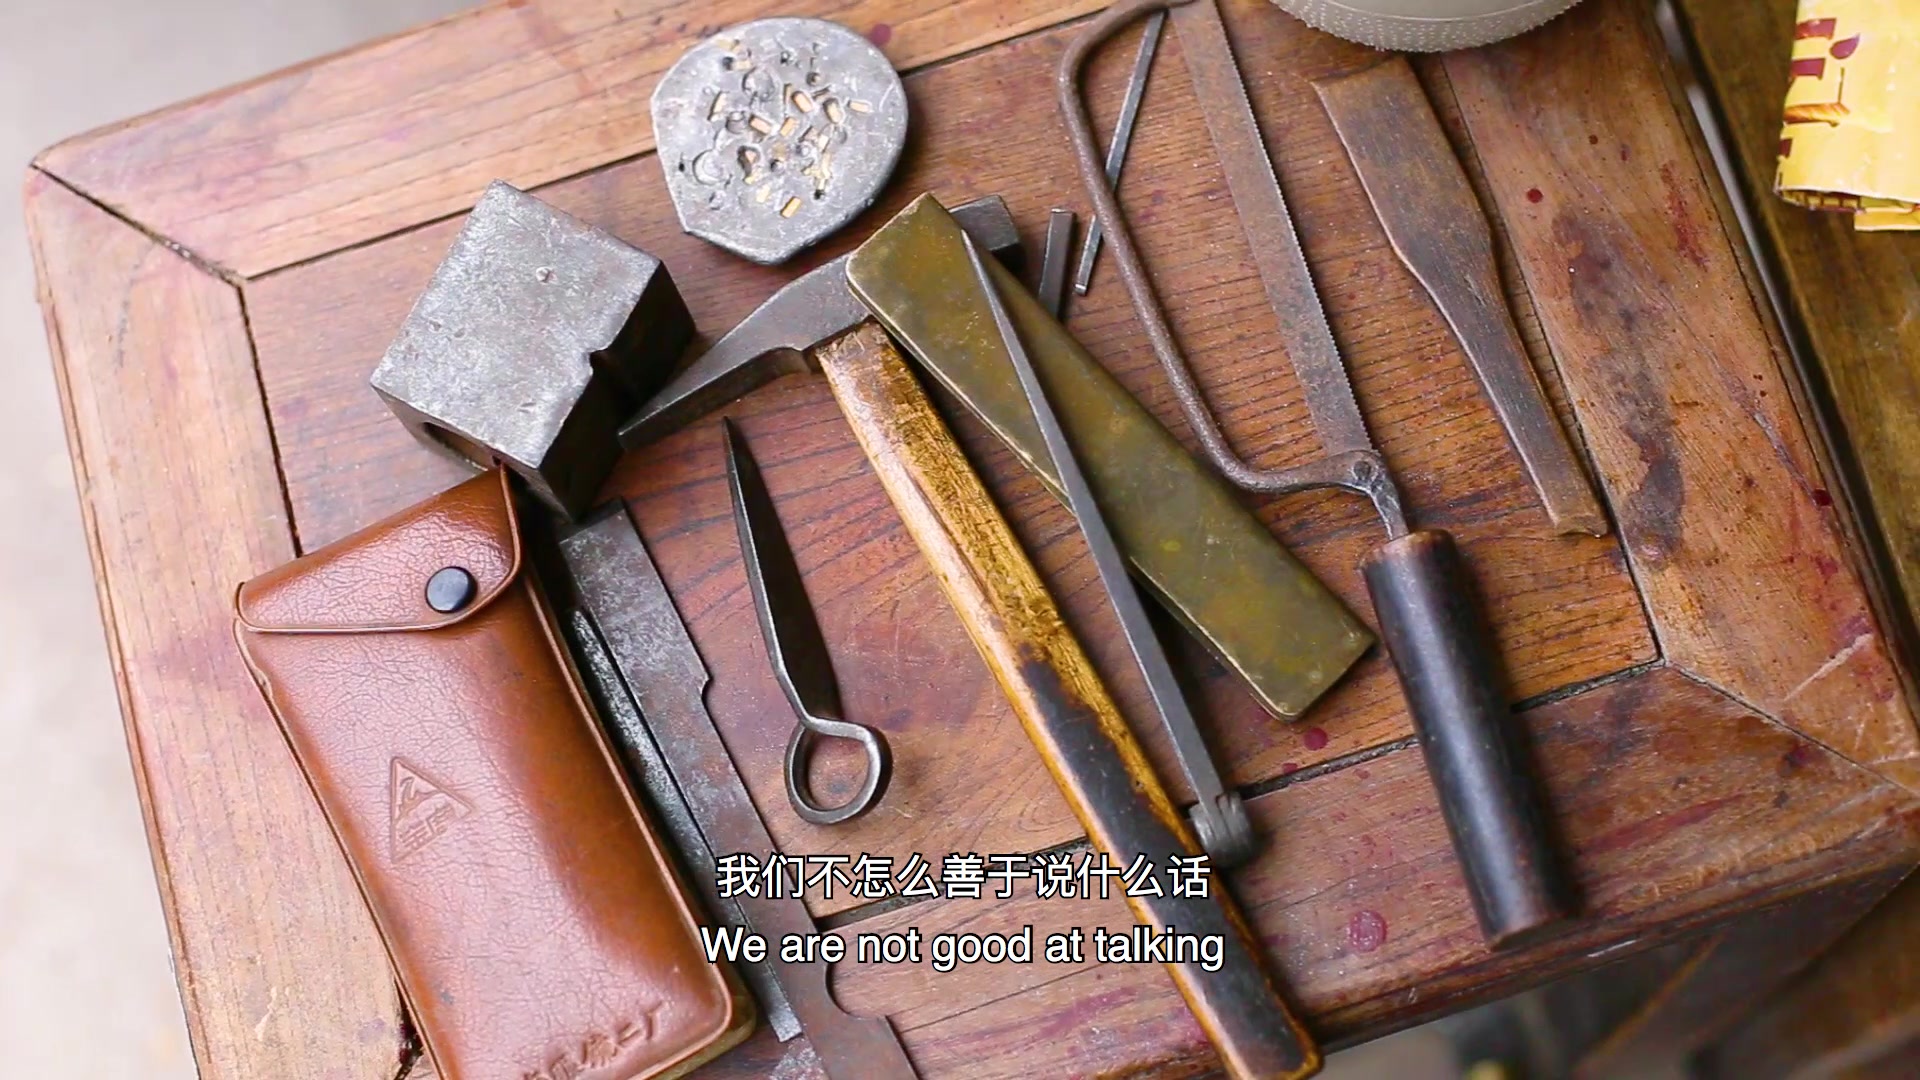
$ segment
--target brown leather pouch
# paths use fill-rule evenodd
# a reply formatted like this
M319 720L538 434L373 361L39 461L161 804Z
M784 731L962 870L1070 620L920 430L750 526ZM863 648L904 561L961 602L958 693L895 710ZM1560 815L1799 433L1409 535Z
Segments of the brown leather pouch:
M445 1080L633 1080L678 1076L744 1038L753 1025L753 1004L730 971L705 962L688 893L626 785L589 706L534 575L525 569L518 524L505 474L496 470L245 584L238 594L236 637L359 881L434 1066ZM439 606L465 599L446 614L427 601L427 580L447 566L464 570L473 588L435 590Z

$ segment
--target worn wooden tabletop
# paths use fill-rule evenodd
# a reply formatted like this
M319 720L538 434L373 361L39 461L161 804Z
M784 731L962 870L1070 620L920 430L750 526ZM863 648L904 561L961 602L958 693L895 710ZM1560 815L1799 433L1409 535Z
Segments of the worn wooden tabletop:
M1818 399L1842 474L1849 482L1877 559L1883 564L1888 607L1909 636L1920 623L1920 429L1913 420L1920 412L1920 239L1911 234L1858 233L1843 215L1808 213L1771 197L1779 120L1775 102L1784 97L1789 75L1783 65L1752 62L1794 34L1797 0L1730 5L1711 0L1678 0L1686 33L1725 130L1738 185L1754 212L1760 245L1774 267L1812 396ZM1728 1031L1703 1061L1703 1076L1750 1080L1798 1075L1911 1076L1920 1066L1920 881L1910 879L1820 961Z
M364 383L484 183L501 176L665 259L707 338L722 331L793 274L845 248L913 195L1005 195L1030 242L1054 204L1084 208L1051 92L1054 62L1092 3L725 0L691 15L660 1L512 0L61 144L37 161L25 195L102 602L196 1054L205 1076L392 1077L411 1060L398 994L358 894L228 636L233 585L450 484L462 474L409 440ZM1823 890L1884 888L1920 858L1920 734L1867 582L1867 562L1755 285L1643 4L1592 0L1532 36L1420 66L1499 230L1510 295L1536 362L1603 489L1616 535L1574 540L1553 536L1445 324L1392 254L1307 80L1373 62L1374 53L1316 34L1259 0L1227 0L1227 20L1364 408L1419 521L1456 532L1487 597L1586 913L1562 938L1496 957L1481 944L1390 669L1373 655L1298 726L1276 724L1194 649L1186 652L1212 731L1271 846L1232 882L1291 991L1327 1039L1360 1039ZM778 842L798 853L1029 852L1075 841L1077 829L816 378L796 375L732 408L756 445L818 606L851 715L888 731L897 775L882 809L850 829L819 831L791 816L778 781L788 714L761 653L727 515L717 426L706 422L626 459L616 477L715 677L709 702ZM688 44L731 22L767 13L827 15L868 34L907 75L914 134L883 203L825 248L777 271L746 265L679 232L664 198L645 105L655 79ZM892 1016L923 1076L1016 1076L1208 1069L1211 1052L1158 967L1037 964L1019 967L843 966L835 987L847 1008ZM1257 462L1281 464L1315 452L1173 38L1163 48L1122 190L1163 298L1234 438ZM1167 776L1171 761L1069 517L975 425L954 425ZM864 931L1125 925L1120 899L932 900L871 915L840 894L814 906ZM1280 536L1369 620L1357 565L1378 531L1357 499L1319 495L1253 502ZM1110 274L1074 310L1070 325L1091 351L1170 424L1177 415ZM1109 124L1131 51L1122 45L1094 66L1096 125ZM787 1052L764 1033L702 1075L760 1075Z

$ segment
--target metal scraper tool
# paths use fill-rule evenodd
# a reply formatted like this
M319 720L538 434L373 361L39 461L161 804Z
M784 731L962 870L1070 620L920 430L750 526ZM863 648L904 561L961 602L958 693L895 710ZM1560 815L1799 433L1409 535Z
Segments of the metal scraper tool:
M1504 301L1488 221L1414 71L1403 56L1395 56L1361 72L1315 81L1314 85L1356 169L1375 213L1399 258L1424 286L1462 345L1556 532L1605 536L1609 523L1569 440L1555 416Z
M1483 934L1495 948L1532 940L1572 913L1571 890L1548 842L1542 801L1525 764L1504 694L1498 654L1475 600L1472 581L1450 535L1440 530L1409 530L1393 478L1366 428L1343 358L1331 331L1214 0L1122 0L1095 19L1063 53L1057 84L1081 174L1135 308L1196 437L1217 469L1242 488L1276 495L1332 487L1368 496L1384 523L1388 541L1366 558L1364 574ZM1092 50L1130 21L1161 8L1168 9L1237 211L1324 451L1320 458L1285 469L1256 469L1234 453L1212 415L1177 344L1116 199L1105 183L1078 77Z
M577 595L622 680L636 698L653 741L714 852L768 854L778 849L762 821L704 703L710 677L664 584L625 508L617 507L561 540L560 547ZM770 947L767 960L788 1003L831 1080L914 1080L915 1072L889 1020L857 1017L843 1011L830 993L826 962L788 962ZM798 897L740 896L737 903L754 930L776 945L785 935L814 935L817 926Z

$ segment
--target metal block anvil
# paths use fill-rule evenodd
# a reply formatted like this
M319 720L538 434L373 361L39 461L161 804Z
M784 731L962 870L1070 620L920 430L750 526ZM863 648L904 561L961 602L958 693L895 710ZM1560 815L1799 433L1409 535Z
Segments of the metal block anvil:
M1062 422L1087 462L1089 480L1137 577L1276 716L1296 718L1335 683L1371 644L1372 635L1267 529L1214 473L1199 463L1030 296L1004 266L991 267L1036 366L1055 393ZM1057 473L997 336L962 243L963 227L985 251L1003 247L1012 227L999 200L981 200L950 213L931 196L921 196L853 252L788 285L671 381L621 430L626 447L642 445L783 374L807 369L814 344L875 318L929 373L980 419L1058 496Z
M541 500L571 517L588 508L620 453L616 430L620 420L657 388L693 335L693 322L662 262L500 180L490 184L370 379L372 386L408 429L425 444L485 467L499 461L520 476Z

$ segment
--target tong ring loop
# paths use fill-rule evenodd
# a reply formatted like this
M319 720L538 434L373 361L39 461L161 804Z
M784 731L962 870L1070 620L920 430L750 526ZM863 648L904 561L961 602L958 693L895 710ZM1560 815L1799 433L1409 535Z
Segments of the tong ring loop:
M840 824L865 814L877 804L888 786L891 775L891 754L887 741L876 729L858 723L803 715L801 721L794 729L786 748L784 771L789 802L798 816L811 824L825 826ZM864 751L865 763L861 787L849 800L837 806L822 806L813 799L808 768L814 747L820 738L843 738L858 742Z

